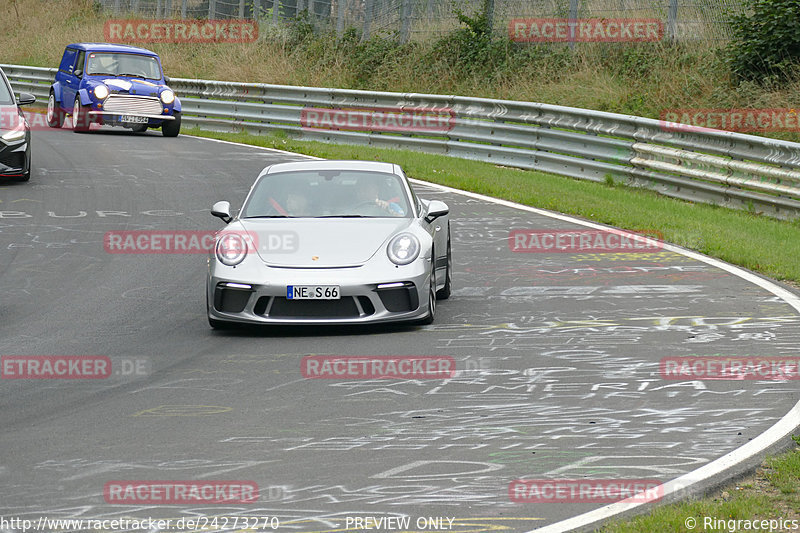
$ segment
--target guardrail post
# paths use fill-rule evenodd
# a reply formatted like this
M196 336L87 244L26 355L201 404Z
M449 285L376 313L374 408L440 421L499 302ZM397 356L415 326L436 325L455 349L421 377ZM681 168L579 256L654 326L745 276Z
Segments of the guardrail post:
M188 0L182 0L181 11L181 16L182 20L187 18L187 4Z
M277 24L279 16L280 2L280 0L274 0L273 4L273 8L272 19L273 24Z
M213 21L216 17L216 4L215 0L209 0L209 4L208 19Z
M244 19L245 9L245 0L240 0L239 5L238 18L240 19Z

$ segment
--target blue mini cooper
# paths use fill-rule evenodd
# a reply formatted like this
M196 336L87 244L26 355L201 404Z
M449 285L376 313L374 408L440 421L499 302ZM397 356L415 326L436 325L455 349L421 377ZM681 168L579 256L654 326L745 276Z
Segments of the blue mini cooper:
M66 114L72 116L73 131L84 132L94 123L125 127L137 132L160 127L165 137L175 137L179 134L181 122L181 104L174 92L167 86L168 78L163 75L159 55L146 49L123 45L100 43L78 43L67 45L50 91L47 110L47 122L50 127L59 128L63 125Z

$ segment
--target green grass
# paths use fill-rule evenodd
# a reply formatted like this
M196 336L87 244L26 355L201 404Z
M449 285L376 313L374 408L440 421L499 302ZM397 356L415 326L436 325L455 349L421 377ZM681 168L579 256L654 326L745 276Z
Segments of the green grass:
M690 203L666 197L648 190L578 180L532 171L496 166L491 164L411 151L297 141L283 135L257 136L241 133L233 134L186 130L190 134L291 151L329 159L358 159L390 161L401 165L410 177L508 200L531 206L575 215L582 218L631 230L661 232L665 241L689 248L780 280L800 282L800 221L786 222L719 207Z
M800 450L796 448L779 456L766 459L753 475L717 492L712 497L659 507L647 514L625 521L613 521L600 530L605 533L674 532L718 532L747 531L742 524L735 528L705 520L712 518L727 522L733 520L796 520L800 523ZM771 531L797 531L800 527L793 528L774 528ZM694 529L687 527L687 521L690 517L696 520ZM749 531L759 531L752 527ZM767 527L760 531L770 531Z

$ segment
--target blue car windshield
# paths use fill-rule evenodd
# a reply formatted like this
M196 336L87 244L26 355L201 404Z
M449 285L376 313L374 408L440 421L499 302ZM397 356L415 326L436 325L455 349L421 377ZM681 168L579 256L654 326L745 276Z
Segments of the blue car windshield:
M405 189L399 177L393 174L346 170L317 170L311 171L296 171L268 174L260 179L243 209L242 218L318 217L323 218L363 218L410 217L412 213Z
M86 74L91 75L104 75L137 77L146 79L161 80L161 71L159 63L155 57L128 53L106 53L94 52L89 54L86 70Z
M15 101L13 94L10 91L4 79L0 76L0 105L12 105Z

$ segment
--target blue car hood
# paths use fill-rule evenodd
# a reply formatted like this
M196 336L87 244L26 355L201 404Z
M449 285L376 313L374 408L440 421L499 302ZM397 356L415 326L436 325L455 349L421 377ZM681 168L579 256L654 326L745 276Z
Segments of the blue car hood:
M166 87L157 83L157 81L152 81L133 78L117 77L119 78L102 78L98 80L104 82L112 93L131 94L146 96L158 96L161 87Z

